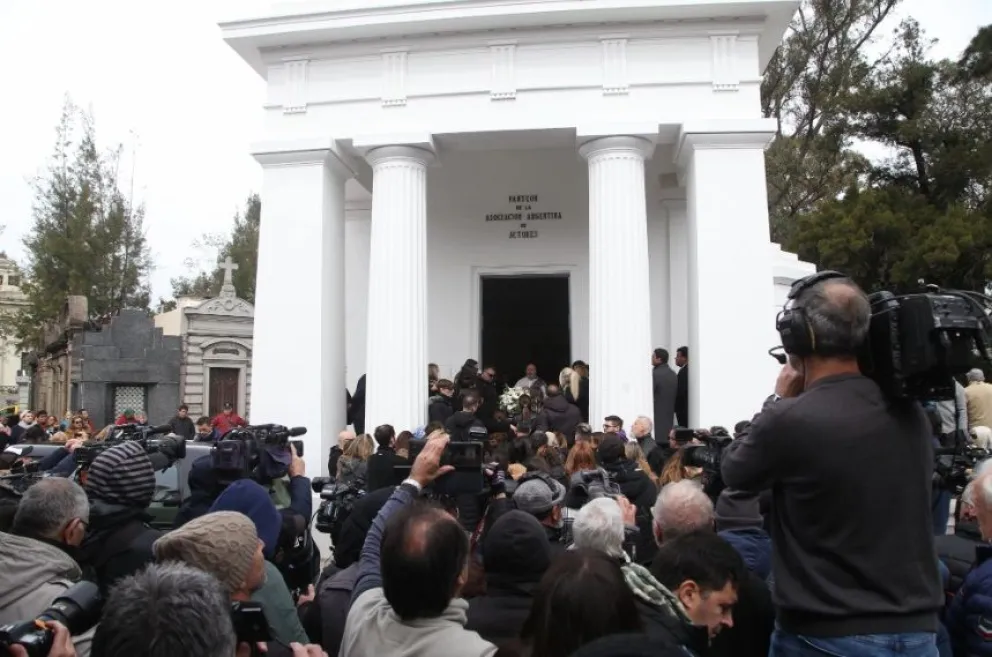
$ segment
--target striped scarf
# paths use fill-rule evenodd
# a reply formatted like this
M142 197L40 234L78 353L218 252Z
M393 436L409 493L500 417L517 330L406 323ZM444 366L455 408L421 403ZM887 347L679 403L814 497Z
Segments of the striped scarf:
M683 606L676 596L663 585L644 567L625 559L626 563L621 566L626 583L636 597L653 606L661 609L682 621L691 624Z

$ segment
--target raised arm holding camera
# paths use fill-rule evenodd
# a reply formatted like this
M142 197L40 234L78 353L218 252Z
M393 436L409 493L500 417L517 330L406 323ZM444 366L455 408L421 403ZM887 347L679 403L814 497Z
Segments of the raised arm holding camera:
M721 472L728 488L755 492L772 489L773 597L779 612L771 657L828 653L851 656L907 655L936 656L937 613L943 602L929 515L933 450L928 422L918 402L887 396L877 382L861 373L858 358L867 339L873 310L868 298L851 280L835 272L824 272L796 282L777 324L789 359L780 372L774 395L747 429L723 451Z

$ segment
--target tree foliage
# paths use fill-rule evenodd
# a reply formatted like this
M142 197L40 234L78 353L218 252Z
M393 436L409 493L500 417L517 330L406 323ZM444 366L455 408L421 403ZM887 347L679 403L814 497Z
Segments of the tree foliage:
M56 132L55 149L45 170L34 182L33 225L25 240L21 266L24 276L21 286L28 299L28 306L23 312L1 318L0 329L4 335L15 337L23 346L36 346L42 326L58 319L67 295L86 295L91 318L111 314L123 308L147 309L150 295L147 277L151 264L143 228L144 209L124 196L118 186L119 149L107 153L99 150L93 119L67 99Z
M775 239L782 240L789 232L791 219L810 210L823 200L835 197L854 182L867 166L866 160L850 148L850 134L847 122L847 99L878 66L878 61L868 59L866 46L874 41L877 31L898 4L900 0L803 0L784 41L767 66L761 90L763 115L776 120L778 137L767 153L767 180L772 233Z
M196 246L217 252L217 265L209 272L201 270L191 276L175 278L171 281L174 300L170 302L160 301L163 308L175 307L175 300L183 296L209 298L218 295L225 274L218 264L228 257L239 267L233 273L233 282L239 296L252 303L254 302L261 206L258 194L252 194L247 198L243 211L235 212L234 223L230 234L225 240L209 235L203 236Z
M891 52L845 100L845 120L852 137L884 147L893 154L870 166L836 198L823 198L807 212L794 216L785 246L823 267L840 269L854 276L866 288L914 289L920 278L943 286L984 290L992 277L992 202L989 195L992 184L992 149L986 136L992 131L992 86L989 79L974 74L974 60L935 60L929 56L930 44L916 23L910 20L900 25Z

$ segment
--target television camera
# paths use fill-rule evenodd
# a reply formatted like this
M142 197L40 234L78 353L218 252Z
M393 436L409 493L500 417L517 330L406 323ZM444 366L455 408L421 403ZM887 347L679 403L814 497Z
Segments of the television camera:
M215 444L211 452L211 467L217 472L226 474L229 478L236 479L252 477L255 473L267 448L287 448L292 444L298 456L303 456L304 451L303 442L289 439L307 434L307 429L303 427L288 428L277 424L265 424L237 428L231 431Z
M75 636L86 632L98 622L103 603L97 584L87 581L81 581L68 589L53 602L51 606L34 619L17 622L0 627L0 649L9 654L11 645L21 646L29 657L47 657L52 648L55 633L44 624L53 621L58 622L65 626L71 635Z
M73 453L77 467L77 472L86 470L95 458L105 450L124 442L137 442L145 449L146 453L151 454L159 452L164 444L164 435L171 433L170 425L150 426L131 423L115 426L103 441L90 440L76 448ZM176 458L184 458L186 453L185 441L179 441ZM174 444L175 440L169 443Z

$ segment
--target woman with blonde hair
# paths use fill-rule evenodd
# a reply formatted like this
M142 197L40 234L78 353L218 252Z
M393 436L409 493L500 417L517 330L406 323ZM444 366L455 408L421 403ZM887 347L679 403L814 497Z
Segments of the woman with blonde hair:
M684 452L684 448L676 451L667 461L657 482L659 486L663 486L669 483L674 483L686 479L698 479L702 474L702 468L694 467L685 465L683 460Z
M559 384L561 389L564 393L568 402L575 404L581 395L580 386L581 377L578 372L569 367L564 367L559 374Z
M367 434L362 434L349 442L338 462L337 482L347 485L351 485L360 479L364 482L367 475L367 460L374 450L374 440Z
M635 442L629 442L625 444L624 450L626 459L637 464L638 468L646 474L657 487L659 482L658 476L654 474L640 446Z

